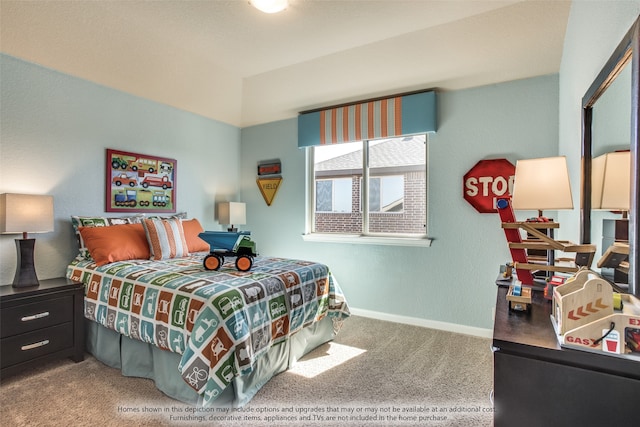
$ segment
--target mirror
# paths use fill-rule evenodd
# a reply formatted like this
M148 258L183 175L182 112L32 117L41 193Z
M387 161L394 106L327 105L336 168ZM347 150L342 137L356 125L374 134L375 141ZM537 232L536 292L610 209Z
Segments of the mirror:
M598 270L596 262L614 242L628 242L628 218L630 193L629 184L629 176L630 160L627 152L630 150L631 86L631 65L628 61L620 73L593 106L592 123L592 185L591 228L592 244L596 245L596 255L593 269ZM618 269L603 267L600 271L605 277L619 284L628 284L628 275ZM627 168L627 174L621 172L623 168Z
M639 18L630 29L603 68L584 96L582 102L583 109L581 211L581 243L595 243L598 247L596 259L602 254L603 244L603 222L620 219L622 215L604 211L592 210L592 159L603 154L620 150L630 150L631 156L630 210L628 224L629 257L628 292L640 297L640 285L638 257L640 250L637 213L639 182L638 170L639 162L638 155L640 147L638 137L639 92L638 77L640 59Z

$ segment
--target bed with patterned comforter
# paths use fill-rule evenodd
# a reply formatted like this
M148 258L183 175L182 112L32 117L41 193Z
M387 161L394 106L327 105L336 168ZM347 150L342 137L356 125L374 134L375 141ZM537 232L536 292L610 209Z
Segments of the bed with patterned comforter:
M218 271L206 271L202 264L204 254L195 254L188 257L160 261L144 260L120 261L100 266L89 260L78 258L68 266L67 277L85 283L85 318L123 335L181 355L178 369L183 381L200 394L204 405L211 405L235 377L251 373L260 357L272 347L287 340L304 328L326 317L332 318L336 332L344 318L349 317L349 309L339 286L331 275L327 266L319 263L281 258L257 257L250 272L238 272L230 261Z

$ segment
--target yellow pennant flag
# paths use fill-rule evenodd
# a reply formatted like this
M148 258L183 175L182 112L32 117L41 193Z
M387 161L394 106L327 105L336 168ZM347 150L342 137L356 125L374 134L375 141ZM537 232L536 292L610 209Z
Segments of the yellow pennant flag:
M274 177L270 178L257 178L257 183L261 193L264 199L268 206L270 206L279 188L282 178L280 177Z

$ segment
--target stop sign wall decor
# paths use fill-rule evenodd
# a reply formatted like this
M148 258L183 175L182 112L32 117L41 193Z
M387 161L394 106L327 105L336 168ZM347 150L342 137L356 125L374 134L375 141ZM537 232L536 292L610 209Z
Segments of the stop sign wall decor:
M497 213L495 205L496 198L511 194L515 172L515 166L506 159L492 159L478 161L464 176L463 181L463 191L464 199L468 202L480 213Z

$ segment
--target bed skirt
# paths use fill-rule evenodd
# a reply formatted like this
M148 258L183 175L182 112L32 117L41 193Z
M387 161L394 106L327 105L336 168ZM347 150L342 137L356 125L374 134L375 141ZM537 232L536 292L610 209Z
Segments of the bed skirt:
M185 403L201 406L203 399L182 378L177 368L182 355L157 348L150 344L127 337L85 318L86 348L96 359L109 366L120 370L126 376L147 378L153 380L157 388L168 396ZM288 340L274 346L258 360L253 370L250 374L235 378L225 391L213 401L213 406L242 407L275 375L288 369L300 358L318 346L335 338L333 319L327 316L320 321L299 331Z

